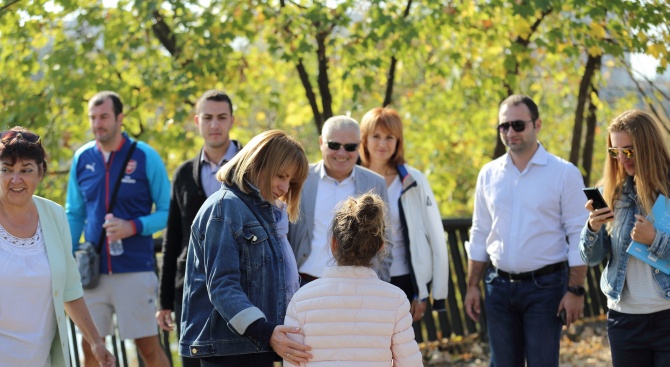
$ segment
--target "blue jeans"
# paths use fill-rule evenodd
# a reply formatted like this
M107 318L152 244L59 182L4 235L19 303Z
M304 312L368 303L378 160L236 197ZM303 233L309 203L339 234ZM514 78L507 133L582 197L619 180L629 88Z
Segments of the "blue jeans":
M512 281L497 276L496 271L489 267L486 272L486 288L485 307L491 351L491 367L524 367L527 361L529 367L558 366L562 324L557 315L557 309L567 289L568 270L564 269L550 274L544 275L525 281Z
M641 366L650 367L670 366L670 309L649 314L625 314L609 309L607 320L607 328L612 358L613 367Z
M200 367L240 367L244 366L255 367L273 367L275 357L279 357L273 352L266 352L264 353L257 353L237 355L214 357L209 357L200 359Z

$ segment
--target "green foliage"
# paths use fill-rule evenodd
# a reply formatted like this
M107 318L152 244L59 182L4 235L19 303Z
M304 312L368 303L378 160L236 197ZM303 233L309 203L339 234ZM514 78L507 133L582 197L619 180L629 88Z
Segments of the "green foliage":
M529 94L540 103L543 128L539 137L548 150L566 159L569 155L579 86L587 54L610 56L608 67L621 67L620 55L635 50L656 57L661 63L660 70L666 69L670 42L667 26L670 10L663 0L588 2L582 0L480 1L421 2L405 0L345 0L330 2L299 0L215 0L204 2L192 0L120 0L116 3L96 0L53 0L47 3L30 0L0 5L0 122L2 129L19 124L40 133L51 156L50 172L38 193L63 203L69 165L74 149L92 138L86 116L87 99L101 89L117 90L127 104L125 130L155 147L164 159L171 174L180 162L195 155L202 143L193 124L193 105L203 91L213 88L227 90L234 98L236 123L231 136L244 142L267 128L285 128L303 142L312 161L319 159L315 114L306 96L305 81L300 79L296 66L302 62L320 113L331 103L333 114L349 114L359 120L368 109L383 105L392 57L395 61L392 107L401 112L405 126L406 155L410 164L426 172L440 203L443 216L467 216L471 214L473 192L478 171L492 157L496 140L497 105L509 92ZM605 125L613 116L638 102L632 94L613 100L598 101L599 110L592 177L598 176L602 166ZM594 82L598 88L606 88L606 78L597 74ZM319 40L323 40L323 60L318 60ZM327 85L319 71L319 67L327 71ZM333 101L324 100L326 91Z

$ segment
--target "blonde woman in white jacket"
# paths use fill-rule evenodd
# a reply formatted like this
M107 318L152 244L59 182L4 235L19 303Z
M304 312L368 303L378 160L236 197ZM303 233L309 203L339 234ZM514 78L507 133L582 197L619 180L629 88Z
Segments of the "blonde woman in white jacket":
M386 180L389 200L392 252L393 261L390 269L391 283L404 290L411 304L411 311L414 321L418 321L423 317L427 307L427 300L432 294L433 310L445 310L448 290L449 268L446 240L438 207L432 190L425 176L419 171L405 164L403 130L401 118L395 110L388 108L374 108L365 114L361 122L361 142L359 149L362 165L383 176Z
M372 259L385 248L385 205L380 197L372 193L367 193L355 198L350 198L343 202L333 218L331 248L337 266L326 268L322 277L303 286L293 297L288 307L285 325L302 328L302 334L286 334L289 338L312 347L311 353L313 357L305 366L312 367L348 366L365 367L385 367L422 366L422 357L414 337L409 302L401 289L379 279L371 267ZM283 355L285 366L298 366L291 354Z

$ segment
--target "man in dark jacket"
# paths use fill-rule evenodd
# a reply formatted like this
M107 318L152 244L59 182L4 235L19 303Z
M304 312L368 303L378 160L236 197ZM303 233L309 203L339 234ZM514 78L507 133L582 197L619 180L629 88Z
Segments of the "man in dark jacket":
M215 179L216 173L221 166L228 161L242 148L239 142L229 139L229 132L234 122L232 103L228 95L218 90L211 90L204 93L196 104L194 121L206 143L196 157L181 164L175 172L172 184L168 222L162 246L163 260L159 289L159 310L156 314L157 323L163 330L172 331L176 323L179 336L186 257L191 231L191 224L201 206L209 196L218 190L222 184ZM197 359L182 357L183 367L201 366ZM175 311L175 323L171 314Z

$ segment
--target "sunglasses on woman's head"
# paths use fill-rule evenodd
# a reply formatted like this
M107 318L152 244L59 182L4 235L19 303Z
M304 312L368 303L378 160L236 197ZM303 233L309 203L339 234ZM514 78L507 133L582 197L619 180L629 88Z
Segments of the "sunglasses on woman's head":
M510 125L514 131L517 132L521 132L525 130L526 123L530 122L534 122L531 120L526 121L522 120L513 120L515 121L511 121L498 124L497 127L498 131L502 133L506 133L509 129Z
M623 153L623 155L630 159L630 158L634 158L634 149L632 148L608 148L608 152L611 157L615 159L619 158L619 152Z
M29 132L25 132L10 130L4 131L0 134L0 141L4 143L11 141L16 138L17 139L22 139L30 143L38 143L40 140L40 136Z
M349 152L353 152L357 150L359 144L357 143L350 143L344 144L332 141L328 141L327 144L329 149L336 151L340 149L340 147L344 147L345 151Z

